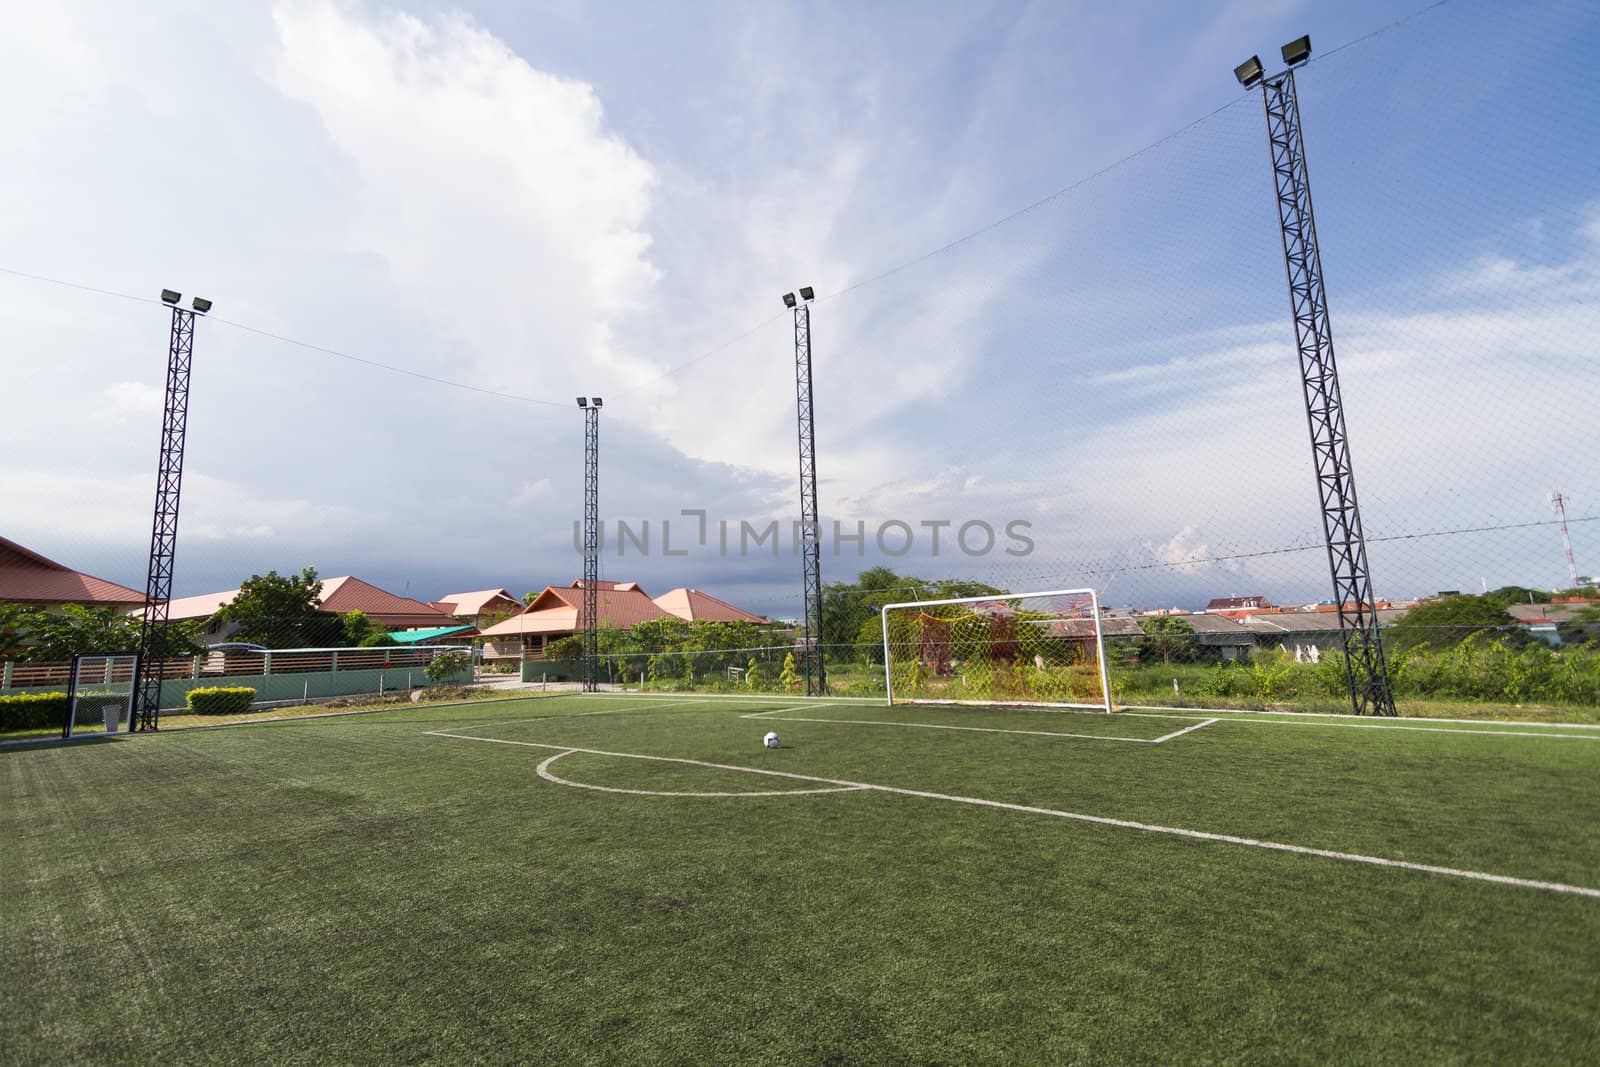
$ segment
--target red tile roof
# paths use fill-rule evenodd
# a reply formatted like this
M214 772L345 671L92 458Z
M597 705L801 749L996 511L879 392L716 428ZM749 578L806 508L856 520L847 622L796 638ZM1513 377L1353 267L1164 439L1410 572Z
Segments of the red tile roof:
M144 594L131 588L72 570L4 537L0 537L0 600L24 603L71 603L87 605L123 606L144 603Z
M342 613L354 610L362 611L374 623L385 626L435 627L449 625L453 621L448 614L415 599L398 596L353 576L343 576L323 580L320 611Z
M654 599L654 603L663 610L686 620L724 622L741 621L765 625L769 620L727 603L696 589L684 587L672 590Z
M449 614L472 617L480 615L494 608L498 600L506 602L502 607L519 611L524 607L507 589L494 589L471 592L450 594L441 600L430 605Z
M397 596L352 575L323 579L319 611L331 613L342 613L354 610L362 611L375 624L386 627L435 627L452 625L455 621L449 614L417 600ZM235 598L241 590L234 589L172 600L169 605L169 618L174 621L199 618L210 618Z
M581 579L566 587L548 587L520 614L481 631L484 636L503 636L524 633L570 633L582 629L581 611L583 596ZM625 630L640 622L670 616L647 596L637 583L603 581L596 584L598 626Z

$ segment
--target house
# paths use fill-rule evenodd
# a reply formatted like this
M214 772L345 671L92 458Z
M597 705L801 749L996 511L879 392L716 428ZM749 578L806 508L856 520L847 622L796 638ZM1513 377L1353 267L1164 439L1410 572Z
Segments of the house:
M567 587L547 586L520 614L481 631L485 660L498 659L542 658L551 642L578 632L584 628L581 613L584 595L583 582L580 578ZM595 587L598 627L626 629L640 622L673 616L654 603L636 582L601 581Z
M1254 633L1257 647L1268 648L1277 647L1289 652L1316 647L1320 653L1343 650L1344 645L1337 612L1319 610L1308 612L1283 612L1251 614L1238 621L1247 632ZM1406 609L1380 608L1375 613L1380 627L1391 626L1406 614Z
M145 595L141 591L71 569L4 537L0 537L0 600L48 609L74 604L89 607L124 609L133 605L142 605Z
M696 589L678 588L652 600L637 582L599 581L594 589L597 599L597 625L602 628L627 629L643 621L674 617L687 621L746 622L763 626L769 621ZM547 587L519 615L482 630L484 659L542 658L551 642L582 631L583 583L581 579L565 587Z
M23 604L36 608L57 609L67 604L124 610L145 603L143 592L66 567L4 537L0 537L0 600Z
M504 588L450 594L432 603L428 606L468 623L480 630L521 612L525 605Z
M1236 618L1252 612L1271 610L1273 606L1266 597L1258 595L1250 596L1235 596L1215 598L1210 601L1204 610L1208 614L1218 614Z
M1247 656L1257 643L1256 635L1249 630L1245 623L1227 613L1212 614L1192 614L1181 616L1195 632L1195 644L1202 649L1214 649L1220 658L1226 660L1236 660ZM1246 613L1246 618L1261 617L1253 613Z
M769 620L723 601L699 590L691 588L678 588L655 598L653 602L664 611L689 621L733 622L740 621L760 625L767 625Z
M388 630L451 627L459 625L450 615L414 599L393 594L354 576L342 576L323 580L318 611L335 615L360 610L375 627ZM196 619L208 620L201 637L202 644L225 641L237 628L236 624L217 618L218 611L233 601L240 591L236 589L176 599L168 603L168 619L175 622Z

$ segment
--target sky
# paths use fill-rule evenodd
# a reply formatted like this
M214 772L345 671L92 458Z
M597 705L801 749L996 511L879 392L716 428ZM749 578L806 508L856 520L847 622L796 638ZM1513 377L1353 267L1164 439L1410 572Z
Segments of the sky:
M923 577L972 577L1016 590L1093 586L1114 606L1202 605L1209 597L1260 592L1283 604L1326 599L1328 581L1259 97L1240 90L1232 66L1309 32L1315 57L1297 78L1352 453L1376 592L1398 599L1450 588L1569 584L1548 493L1564 490L1579 573L1600 573L1600 453L1593 430L1600 352L1600 87L1580 77L1600 42L1600 10L1582 2L1485 3L818 4L277 2L34 5L12 13L0 50L7 160L0 186L0 534L81 570L143 588L166 356L165 286L216 301L198 326L174 594L223 590L267 569L351 573L421 600L487 587L523 592L577 578L583 434L574 396L601 396L601 512L608 524L601 574L659 592L686 583L776 617L800 614L800 563L787 532L798 513L793 328L779 295L810 284L824 580L882 563ZM740 530L775 523L783 542L739 550Z

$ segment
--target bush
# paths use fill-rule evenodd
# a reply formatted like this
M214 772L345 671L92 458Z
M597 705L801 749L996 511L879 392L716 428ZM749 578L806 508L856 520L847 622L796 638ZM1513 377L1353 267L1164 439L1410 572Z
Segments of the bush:
M471 663L470 655L460 651L451 651L434 656L425 668L425 674L429 681L437 684L468 669Z
M0 696L0 731L60 726L64 721L68 707L66 694L62 692Z
M213 714L224 714L248 711L255 697L255 689L248 687L209 687L192 689L187 693L187 705L189 713L202 715Z

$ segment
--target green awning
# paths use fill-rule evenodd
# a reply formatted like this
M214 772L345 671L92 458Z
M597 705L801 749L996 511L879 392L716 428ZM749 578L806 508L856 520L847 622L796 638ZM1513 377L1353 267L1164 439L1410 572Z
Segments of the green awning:
M460 625L449 627L443 627L420 630L391 632L389 635L396 643L404 645L412 645L455 634L460 634L475 628L470 625Z

